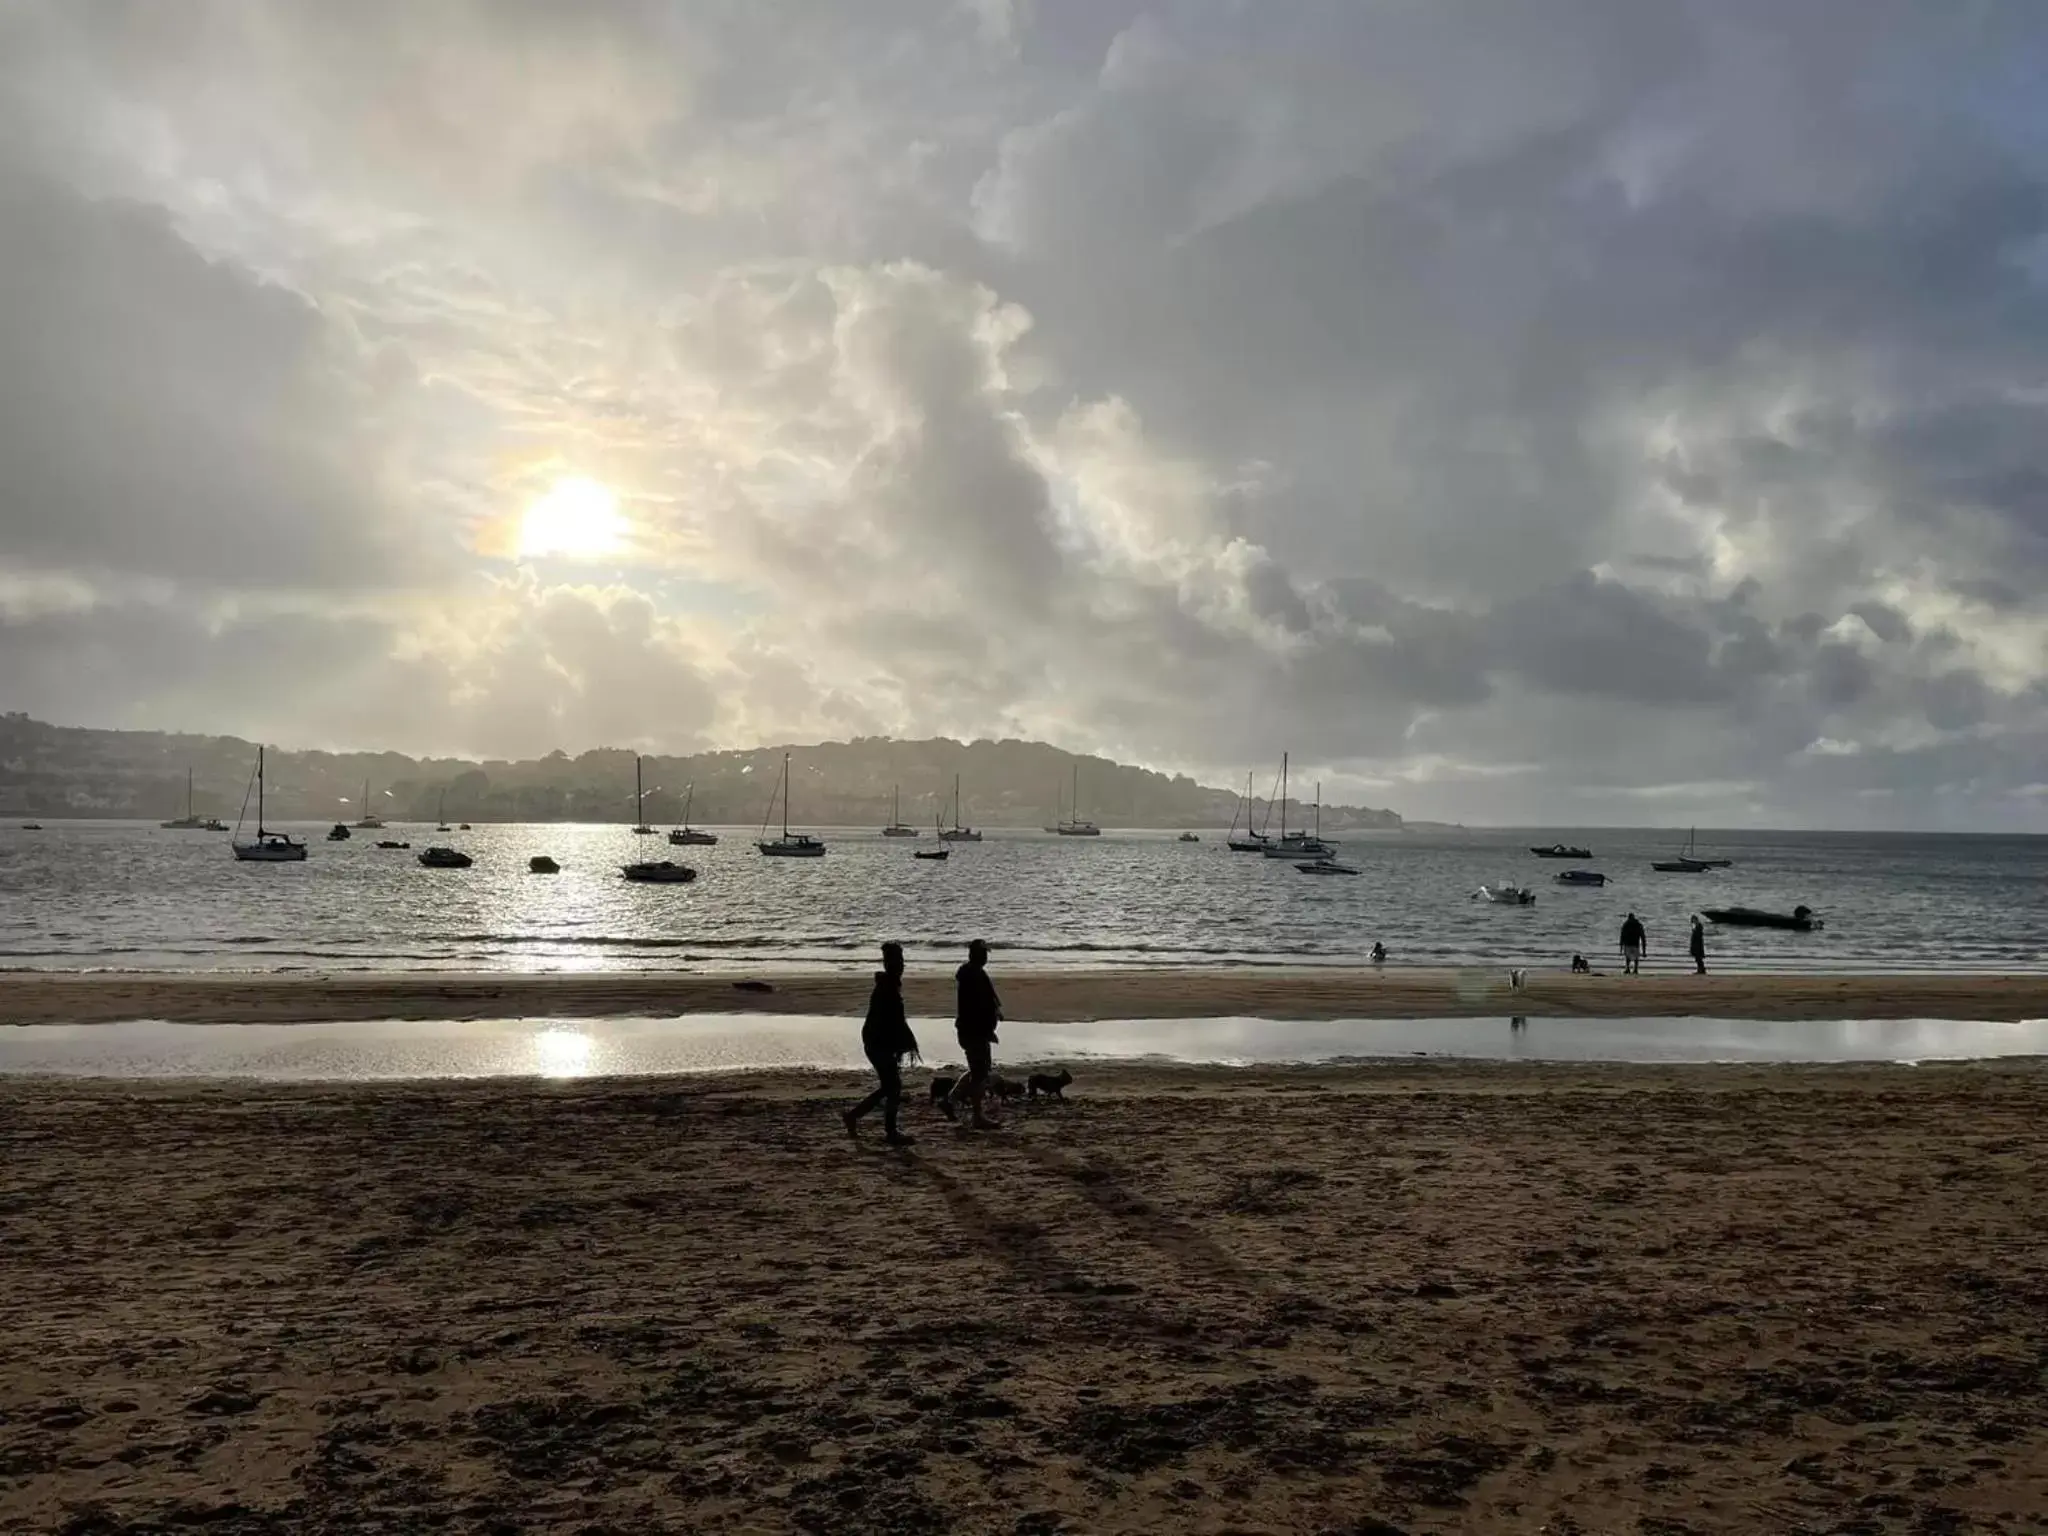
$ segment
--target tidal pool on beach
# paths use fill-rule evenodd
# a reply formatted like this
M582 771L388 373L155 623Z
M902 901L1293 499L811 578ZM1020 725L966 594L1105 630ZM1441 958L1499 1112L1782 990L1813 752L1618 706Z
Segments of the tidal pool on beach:
M249 1078L282 1081L382 1081L423 1078L628 1076L775 1069L864 1069L858 1021L839 1017L696 1015L684 1017L194 1025L145 1020L118 1024L15 1026L0 1029L0 1074L138 1078ZM997 1056L1005 1063L1115 1059L1214 1065L1299 1064L1412 1057L1498 1061L1647 1063L1892 1062L2048 1055L2048 1020L2009 1022L1920 1020L1763 1022L1702 1019L1568 1019L1538 1018L1297 1021L1234 1018L1005 1025ZM931 1066L958 1060L950 1022L925 1018L915 1025Z

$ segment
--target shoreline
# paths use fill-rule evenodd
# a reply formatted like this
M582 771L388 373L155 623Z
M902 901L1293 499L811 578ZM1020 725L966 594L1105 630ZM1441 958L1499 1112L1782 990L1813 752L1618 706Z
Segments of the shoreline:
M1772 1021L1927 1018L2005 1022L2048 1017L2048 975L1925 973L1881 976L1772 973L1584 977L1558 972L1528 972L1523 990L1511 989L1506 968L1456 970L1339 968L1007 972L993 968L1009 1019L1050 1023L1223 1017L1310 1020L1501 1017L1665 1018L1694 1017ZM742 990L733 975L659 972L548 974L425 972L334 975L19 972L0 975L0 1025L93 1024L145 1019L177 1023L268 1023L730 1014L861 1015L871 986L867 974L764 971L749 979L773 991ZM918 1018L949 1018L953 1000L949 971L909 976L905 1003Z

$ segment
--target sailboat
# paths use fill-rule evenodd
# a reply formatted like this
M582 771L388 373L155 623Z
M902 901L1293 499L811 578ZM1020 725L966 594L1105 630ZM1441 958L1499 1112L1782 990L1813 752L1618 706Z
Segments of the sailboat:
M653 835L655 829L644 821L644 791L642 787L642 759L636 754L635 764L636 784L635 807L636 823L632 828L634 835Z
M1227 835L1227 846L1234 852L1262 852L1269 839L1264 831L1253 829L1250 824L1251 811L1254 804L1253 795L1253 775L1248 770L1246 791L1238 809L1234 811L1232 824ZM1238 815L1244 816L1245 830L1242 837L1237 835Z
M362 815L353 825L360 829L383 829L387 823L372 809L369 795L369 781L366 777L363 790Z
M961 825L961 801L960 777L956 772L953 801L953 821L950 827L937 831L937 835L942 841L980 843L983 839L982 831Z
M1356 875L1361 872L1354 867L1337 861L1329 846L1323 843L1320 837L1320 781L1316 784L1315 831L1305 842L1304 847L1320 851L1312 853L1309 859L1295 865L1301 873L1320 875Z
M1671 873L1703 873L1714 869L1730 867L1733 861L1728 859L1710 859L1698 857L1696 853L1696 827L1689 830L1688 840L1677 856L1670 861L1652 861L1653 871Z
M264 825L264 748L259 745L259 756L255 771L255 787L258 803L258 824L254 842L241 841L239 816L231 846L236 860L250 862L286 862L305 861L308 849L303 841L297 841L280 832L269 831ZM245 815L247 795L242 809Z
M1279 800L1281 827L1278 839L1268 841L1260 850L1267 858L1320 859L1330 856L1334 846L1305 831L1290 834L1285 826L1288 802L1287 781L1289 762L1288 754L1283 753ZM1319 823L1319 784L1317 815Z
M920 835L918 829L902 823L900 816L900 786L894 786L894 805L891 822L882 829L881 836L895 838L914 838Z
M943 847L938 848L913 850L913 859L925 861L942 861L949 858L951 849ZM934 810L934 825L935 835L941 838L945 835L940 823L939 812L935 805Z
M1070 815L1064 819L1058 820L1049 830L1061 836L1100 837L1100 828L1095 823L1078 818L1078 760L1073 764L1073 802Z
M436 830L442 832L447 832L452 830L446 820L445 811L446 790L445 785L440 792L438 810L438 824Z
M823 842L806 834L791 835L788 824L788 813L790 770L790 754L785 753L784 768L780 790L783 818L781 836L775 839L766 838L767 819L765 815L757 847L763 855L773 857L822 857L827 851ZM771 797L770 814L774 810L775 798Z
M192 771L188 766L187 808L184 816L161 822L160 826L165 829L222 831L228 829L225 823L213 817L201 818L195 815L193 809L193 778Z
M693 781L686 789L685 813L680 824L669 832L668 840L671 845L684 846L711 846L719 842L716 834L689 826L689 820L694 788Z

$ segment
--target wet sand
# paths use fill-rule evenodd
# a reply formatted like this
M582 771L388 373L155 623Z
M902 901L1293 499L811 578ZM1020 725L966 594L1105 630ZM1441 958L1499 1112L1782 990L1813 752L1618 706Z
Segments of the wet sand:
M1296 969L1008 972L995 968L1008 1016L1040 1022L1208 1017L1307 1019L1501 1016L1624 1017L1696 1016L1763 1020L1941 1018L1998 1021L2048 1017L2048 976L1927 974L1888 976L1755 974L1574 977L1564 972L1531 972L1524 991L1511 991L1506 971ZM246 975L17 973L0 977L0 1023L103 1022L142 1018L195 1023L620 1016L750 1012L856 1015L863 1011L870 983L866 974L778 974L760 974L772 992L739 990L732 976L677 973ZM914 967L906 991L913 1016L951 1017L953 999L950 967Z
M2022 1065L1924 1068L1613 1068L1410 1065L1250 1070L1105 1066L988 1137L953 1132L918 1101L911 1154L849 1143L834 1114L855 1089L843 1075L337 1088L14 1081L0 1085L0 1529L45 1532L744 1532L1660 1532L2041 1530L2048 1500L2047 1068Z

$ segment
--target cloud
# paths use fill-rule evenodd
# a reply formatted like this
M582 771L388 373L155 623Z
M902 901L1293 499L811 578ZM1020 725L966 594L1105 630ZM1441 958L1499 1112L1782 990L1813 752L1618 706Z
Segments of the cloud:
M1257 6L933 0L708 8L667 4L359 6L219 0L180 8L17 4L0 18L0 463L0 704L277 733L346 730L367 744L498 751L877 731L1036 734L1226 781L1285 746L1333 782L1395 786L1403 810L1466 819L1583 819L1592 803L1699 819L2023 823L2037 801L2048 523L2048 176L2032 85L2048 62L2048 24L2028 7L1602 0ZM565 474L611 484L635 535L613 562L519 567L509 533L527 502Z

